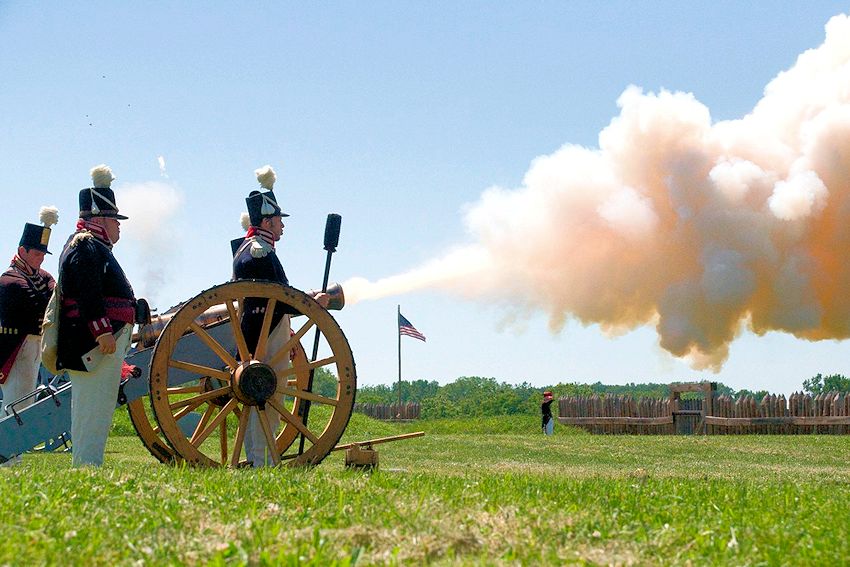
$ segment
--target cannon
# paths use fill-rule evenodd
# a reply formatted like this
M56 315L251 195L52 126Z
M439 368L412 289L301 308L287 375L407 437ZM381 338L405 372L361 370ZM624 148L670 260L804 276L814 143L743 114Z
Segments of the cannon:
M335 448L348 423L354 404L356 389L356 369L349 343L333 316L306 293L280 284L256 280L243 280L221 284L204 291L161 316L157 316L134 335L135 345L126 360L139 374L121 381L118 405L126 404L132 424L145 447L158 461L212 467L239 467L249 465L242 456L243 440L251 413L277 412L282 426L273 432L264 419L259 420L272 462L289 466L316 465ZM68 440L71 387L69 383L31 394L37 401L0 419L0 462L42 444L48 451ZM267 306L255 352L250 352L238 322L247 297L266 299ZM279 303L300 314L292 317L290 339L274 352L269 352L272 314ZM336 379L336 393L312 392L313 376L318 369L327 369ZM309 358L301 343L313 336L313 355ZM274 371L286 357L291 361L285 371ZM341 308L343 292L337 288L335 301Z

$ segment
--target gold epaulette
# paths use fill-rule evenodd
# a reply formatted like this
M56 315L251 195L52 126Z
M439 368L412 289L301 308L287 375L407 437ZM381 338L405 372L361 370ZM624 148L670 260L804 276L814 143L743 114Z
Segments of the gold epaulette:
M89 239L94 238L94 236L90 231L82 230L74 235L69 245L71 247L76 247L81 241Z
M272 246L265 242L262 238L252 237L252 241L250 245L250 253L252 257L257 258L262 258L266 256L274 250Z

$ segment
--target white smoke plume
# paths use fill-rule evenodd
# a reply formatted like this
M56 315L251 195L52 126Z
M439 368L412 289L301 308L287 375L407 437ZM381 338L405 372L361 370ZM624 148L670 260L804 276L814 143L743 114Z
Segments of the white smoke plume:
M794 65L771 81L754 109L742 119L712 123L709 110L689 93L673 92L646 93L630 85L618 100L620 112L599 135L599 149L568 145L533 161L519 189L490 188L470 207L465 222L475 242L409 272L371 283L358 277L344 284L349 303L432 287L505 304L514 313L547 312L553 332L559 331L570 317L614 333L654 323L662 347L697 368L720 369L730 344L746 325L759 335L777 329L810 340L850 338L850 139L850 17L841 14L827 22L825 43L800 55Z
M166 171L166 165L165 161L164 156L160 155L158 157L157 155L157 160L160 172L160 175L165 178L169 177Z
M157 305L158 294L168 280L168 276L174 277L174 272L168 273L180 264L176 256L179 252L179 232L174 219L182 209L184 198L181 192L172 185L159 182L140 183L123 185L115 191L121 213L130 218L121 223L121 242L119 247L131 244L137 248L139 264L143 271L140 282L138 277L133 281L137 297L146 297L152 305Z

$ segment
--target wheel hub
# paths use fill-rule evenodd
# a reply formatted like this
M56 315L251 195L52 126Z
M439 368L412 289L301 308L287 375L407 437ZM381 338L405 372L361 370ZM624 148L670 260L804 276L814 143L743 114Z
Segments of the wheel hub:
M262 405L275 394L277 386L277 378L273 368L255 360L240 364L235 373L233 383L233 393L238 400L247 405L254 406Z

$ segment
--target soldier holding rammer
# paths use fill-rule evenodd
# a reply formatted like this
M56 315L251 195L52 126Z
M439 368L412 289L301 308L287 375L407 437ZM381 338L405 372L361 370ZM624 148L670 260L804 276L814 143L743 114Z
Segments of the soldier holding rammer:
M233 280L253 279L270 281L289 286L289 282L274 247L281 239L284 227L283 217L290 216L283 212L273 192L276 175L270 165L254 171L262 189L251 191L246 200L250 225L244 240L234 254ZM246 458L256 468L272 463L265 437L261 428L257 411L251 411L244 442ZM258 342L267 303L265 298L245 298L241 326L249 351L253 353ZM272 330L267 343L268 359L290 339L290 315L295 314L280 303L276 307L271 323ZM271 431L276 432L280 422L280 416L273 410L265 411ZM318 293L314 297L323 307L327 307L329 298L327 294ZM273 369L279 373L290 364L287 356Z

